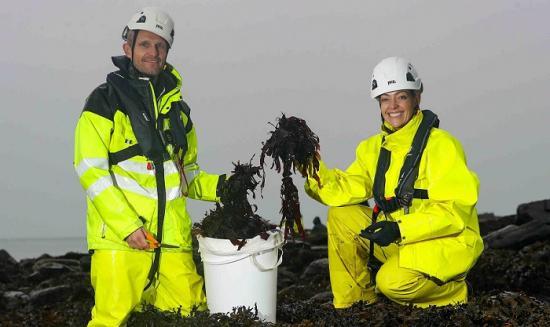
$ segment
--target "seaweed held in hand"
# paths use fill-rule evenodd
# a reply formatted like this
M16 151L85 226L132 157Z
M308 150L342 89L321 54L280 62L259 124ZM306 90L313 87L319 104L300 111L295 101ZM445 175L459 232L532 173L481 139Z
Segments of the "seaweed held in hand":
M280 211L285 222L285 233L284 231L285 238L288 238L289 231L292 236L294 233L294 225L296 225L296 228L304 240L305 234L301 219L302 215L300 211L299 200L298 195L298 191L292 180L291 176L287 176L282 178L281 193L282 206Z
M261 180L261 188L263 188L265 179L262 167L254 166L250 163L244 165L237 161L237 164L233 163L234 167L232 174L223 184L220 197L221 205L216 202L216 208L210 211L200 223L196 223L194 227L194 232L206 237L228 239L240 249L246 243L246 239L259 235L266 240L268 237L267 231L275 227L255 213L257 209L255 205L251 205L248 200L249 193L255 198L255 191Z
M320 182L317 172L319 168L319 139L306 124L305 120L292 116L287 118L284 114L278 120L275 130L271 132L271 136L267 141L263 143L260 160L260 166L264 166L266 155L272 157L273 161L271 168L275 168L278 173L282 173L283 178L282 180L281 193L282 205L281 212L282 216L281 223L281 227L284 223L285 239L290 235L294 238L294 225L303 238L305 238L305 234L302 226L298 195L297 189L290 176L298 169L304 176L311 174L311 176Z
M299 171L307 174L311 173L313 178L319 180L317 173L319 166L319 139L317 135L313 133L304 120L293 116L287 118L284 114L278 120L275 130L271 132L271 136L267 141L263 143L260 160L260 164L263 168L266 154L274 159L271 168L275 167L278 173L283 172L283 177L289 176L298 168Z

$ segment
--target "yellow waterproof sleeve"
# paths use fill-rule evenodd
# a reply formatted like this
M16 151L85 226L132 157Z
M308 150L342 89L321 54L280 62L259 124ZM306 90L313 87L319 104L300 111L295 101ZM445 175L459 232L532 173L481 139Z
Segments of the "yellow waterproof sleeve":
M84 110L78 122L75 132L74 167L79 177L80 182L86 192L89 201L99 213L99 217L87 217L91 219L101 219L121 240L143 225L138 215L129 204L125 197L115 184L109 170L108 151L113 123L112 121L98 114Z
M187 134L188 146L187 152L185 153L184 160L184 168L185 176L187 181L188 197L199 200L210 201L218 201L219 197L217 191L220 175L210 174L202 171L197 163L198 143L194 126Z
M372 197L373 179L370 175L369 170L369 165L376 164L376 158L372 155L377 152L369 149L367 142L362 142L357 148L355 161L351 164L345 172L335 168L329 170L321 160L318 174L320 178L321 185L309 175L305 184L305 191L309 196L326 205L331 206L340 206L360 203Z

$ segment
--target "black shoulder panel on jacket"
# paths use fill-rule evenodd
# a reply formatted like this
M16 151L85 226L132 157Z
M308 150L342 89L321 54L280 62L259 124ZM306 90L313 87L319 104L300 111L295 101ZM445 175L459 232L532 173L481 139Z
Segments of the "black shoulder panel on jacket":
M87 111L92 112L110 120L113 120L114 115L114 111L116 107L116 102L113 101L114 99L112 92L106 82L95 88L86 100L83 111Z
M186 133L189 133L193 127L193 123L191 117L190 118L190 113L191 109L190 108L185 101L182 100L179 102L181 106L181 109L188 119L187 125L185 127Z
M187 103L185 101L181 100L182 110L189 119L190 117L190 112L191 110Z

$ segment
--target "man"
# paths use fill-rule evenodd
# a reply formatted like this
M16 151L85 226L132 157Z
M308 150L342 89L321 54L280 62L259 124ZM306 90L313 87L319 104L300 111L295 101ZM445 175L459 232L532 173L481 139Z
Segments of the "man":
M74 165L87 196L87 241L92 255L91 278L95 294L95 304L89 326L116 326L124 324L132 310L142 303L149 303L162 310L181 308L182 314L188 314L193 307L205 309L202 277L197 274L192 258L191 220L186 210L186 197L210 201L218 201L220 186L226 177L204 173L197 164L197 141L194 126L189 115L189 108L181 98L181 76L166 60L174 38L174 24L169 15L155 8L144 8L132 17L123 32L123 43L124 56L113 57L112 61L118 70L108 75L106 82L95 89L88 98L76 128Z
M475 207L477 200L479 183L476 175L468 169L464 153L458 140L447 132L437 127L439 121L433 113L419 108L423 87L422 82L412 64L403 58L392 57L382 60L373 70L371 97L378 101L382 118L382 131L360 143L356 151L356 160L344 171L328 168L321 162L319 171L320 183L309 176L304 189L311 197L329 206L327 223L330 278L335 308L346 308L358 301L375 302L380 292L394 302L422 307L463 303L467 302L467 286L464 278L483 250ZM362 204L372 197L376 205L373 209Z

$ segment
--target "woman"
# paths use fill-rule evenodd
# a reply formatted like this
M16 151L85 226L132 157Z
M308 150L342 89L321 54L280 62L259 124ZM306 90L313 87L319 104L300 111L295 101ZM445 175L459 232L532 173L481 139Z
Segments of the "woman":
M476 174L468 169L461 144L449 133L437 127L437 117L430 111L421 111L419 106L423 89L422 82L412 64L403 58L391 57L381 61L373 70L371 97L378 101L383 122L381 132L361 142L356 151L356 159L345 171L327 168L321 161L319 171L320 183L309 176L305 185L306 193L318 201L329 206L327 226L330 276L335 308L346 308L358 301L375 302L379 292L399 304L411 304L421 307L466 303L467 297L466 273L472 268L483 249L475 206L477 201L479 183ZM373 209L363 204L373 197L376 205Z

